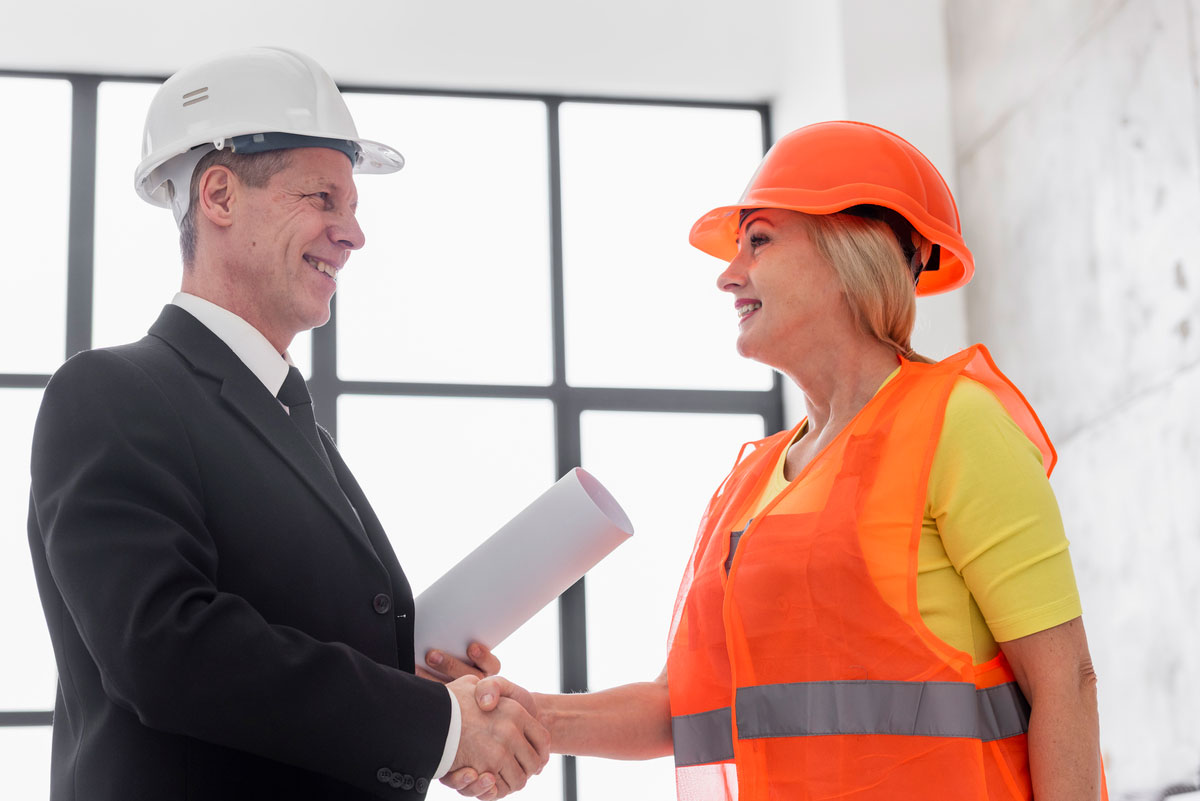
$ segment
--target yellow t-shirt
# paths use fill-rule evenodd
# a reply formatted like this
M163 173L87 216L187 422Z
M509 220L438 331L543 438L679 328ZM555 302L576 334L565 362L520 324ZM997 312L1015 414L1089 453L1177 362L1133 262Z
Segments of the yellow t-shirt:
M959 377L948 398L943 428L930 470L923 528L918 550L917 609L930 630L953 647L971 654L978 665L997 654L997 643L1040 632L1081 615L1081 607L1061 518L1038 451L987 388L969 378ZM755 515L788 485L784 475L786 449L753 509Z

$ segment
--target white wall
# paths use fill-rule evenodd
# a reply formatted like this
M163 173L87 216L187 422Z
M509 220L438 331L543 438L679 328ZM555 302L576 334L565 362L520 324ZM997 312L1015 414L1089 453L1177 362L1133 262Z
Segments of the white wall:
M1102 736L1111 786L1117 792L1141 791L1196 777L1200 762L1200 644L1196 620L1200 604L1200 441L1196 419L1200 396L1200 58L1196 47L1200 8L1194 0L1075 0L1069 2L954 0L948 8L958 180L966 233L981 267L967 293L971 336L989 342L999 363L1028 395L1060 451L1060 466L1052 478L1069 534L1100 684Z
M238 3L166 3L159 0L115 0L108 2L49 0L5 3L0 28L0 68L53 69L168 75L180 66L223 50L252 45L293 46L316 57L339 82L481 90L486 89L764 101L773 95L783 51L777 19L788 0L607 0L601 4L558 0L349 0L337 4L312 0L260 0Z

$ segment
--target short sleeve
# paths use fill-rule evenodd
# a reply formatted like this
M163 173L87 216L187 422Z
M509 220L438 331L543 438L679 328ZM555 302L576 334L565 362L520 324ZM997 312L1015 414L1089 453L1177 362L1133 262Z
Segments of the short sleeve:
M960 378L949 396L942 431L931 468L928 493L929 511L936 523L947 555L978 605L995 640L1003 642L1036 633L1080 616L1081 607L1061 516L1038 451L987 388L969 378Z

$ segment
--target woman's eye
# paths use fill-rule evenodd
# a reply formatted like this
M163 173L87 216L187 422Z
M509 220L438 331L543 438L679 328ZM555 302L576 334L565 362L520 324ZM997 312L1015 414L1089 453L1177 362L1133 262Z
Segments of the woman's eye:
M752 248L758 247L767 243L769 239L767 236L760 233L754 233L749 238L749 242Z

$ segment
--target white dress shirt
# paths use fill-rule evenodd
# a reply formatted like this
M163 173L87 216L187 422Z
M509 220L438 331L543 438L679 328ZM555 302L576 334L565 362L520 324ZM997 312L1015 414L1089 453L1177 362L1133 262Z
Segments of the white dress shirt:
M277 395L287 375L291 362L287 354L279 354L261 332L239 316L209 301L194 295L180 292L174 296L172 303L190 314L227 345L263 384L273 396ZM433 778L438 779L448 772L456 754L461 736L461 710L455 694L447 688L451 703L451 718L443 755Z

